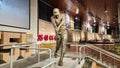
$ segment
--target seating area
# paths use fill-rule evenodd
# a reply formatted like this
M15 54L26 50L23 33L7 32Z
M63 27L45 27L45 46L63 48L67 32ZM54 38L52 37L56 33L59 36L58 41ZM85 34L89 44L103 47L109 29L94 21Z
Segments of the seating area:
M111 35L104 35L97 33L91 33L87 32L87 33L82 31L77 30L73 31L68 31L72 33L69 33L69 36L70 38L68 42L79 42L82 43L82 42L85 43L83 42L87 43L98 44L114 44L114 40ZM85 34L86 34L86 35L85 36ZM105 38L104 39L104 37L105 37ZM71 40L72 41L70 41L70 40Z

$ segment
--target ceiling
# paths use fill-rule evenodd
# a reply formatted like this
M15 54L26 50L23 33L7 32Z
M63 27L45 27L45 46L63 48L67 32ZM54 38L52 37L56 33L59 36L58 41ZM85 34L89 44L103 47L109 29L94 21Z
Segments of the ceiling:
M85 21L88 17L87 16L88 11L91 15L92 15L96 17L97 18L101 19L106 22L107 22L107 21L111 23L109 24L113 24L116 25L118 22L118 8L117 6L119 2L120 4L120 0L41 0L43 1L53 6L53 7L57 7L58 8L62 11L69 11L73 17L74 16L77 15L84 18ZM79 8L79 12L80 13L76 14L76 9ZM107 12L104 11L107 10Z
M118 4L120 1L120 0L84 0L84 2L88 9L88 11L92 12L93 14L94 15L99 17L105 21L107 21L111 23L116 22L117 24L118 19L117 21L118 13ZM104 11L107 10L107 13Z

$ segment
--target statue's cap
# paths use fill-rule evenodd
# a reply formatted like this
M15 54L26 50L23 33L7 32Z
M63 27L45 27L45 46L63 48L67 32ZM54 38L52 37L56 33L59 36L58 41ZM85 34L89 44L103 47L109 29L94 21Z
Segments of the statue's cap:
M53 11L54 16L55 15L59 15L60 13L60 12L58 8L54 8Z
M54 12L59 12L59 9L58 8L54 8L53 11Z

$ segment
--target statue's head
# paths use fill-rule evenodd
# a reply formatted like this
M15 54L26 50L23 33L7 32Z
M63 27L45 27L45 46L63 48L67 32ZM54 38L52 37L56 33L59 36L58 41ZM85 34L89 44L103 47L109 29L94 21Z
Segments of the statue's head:
M54 16L58 16L60 13L59 9L58 8L54 8L53 10L53 14Z

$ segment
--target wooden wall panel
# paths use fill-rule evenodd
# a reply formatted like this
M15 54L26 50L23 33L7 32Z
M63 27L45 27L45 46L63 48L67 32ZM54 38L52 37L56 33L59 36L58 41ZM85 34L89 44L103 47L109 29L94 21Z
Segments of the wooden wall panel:
M120 2L118 5L118 20L120 24ZM120 27L120 26L119 25L119 27Z
M20 38L20 33L16 33L8 32L2 32L2 44L12 44L10 42L10 38ZM12 43L17 43L15 42L14 42ZM18 44L18 41L17 42Z
M26 38L33 38L33 35L31 34L26 34Z
M0 33L0 40L1 38L1 31Z
M19 33L7 32L3 32L1 33L2 35L1 40L1 44L7 44L20 43L26 43L26 41L27 37L28 37L25 33ZM15 38L15 41L14 39L15 42L10 42L10 38ZM32 35L29 34L29 37L31 37L32 39Z
M10 57L11 59L10 55L11 57L10 52L6 53L0 53L0 60L2 60L8 63L10 62ZM13 55L14 53L13 58L15 62L19 56L19 49L14 49Z
M20 41L20 43L26 43L27 38L26 40L26 34L21 34Z

